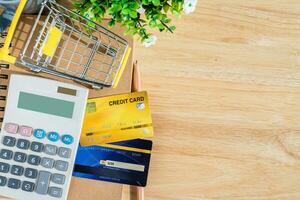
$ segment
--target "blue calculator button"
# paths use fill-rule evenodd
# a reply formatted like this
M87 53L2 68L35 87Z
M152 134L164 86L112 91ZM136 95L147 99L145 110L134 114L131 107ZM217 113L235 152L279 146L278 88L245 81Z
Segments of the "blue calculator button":
M38 129L34 130L34 136L39 139L42 139L46 137L46 132L42 129Z
M47 137L48 137L49 140L53 142L55 142L59 140L60 138L59 134L55 132L49 132Z
M71 135L63 135L61 140L62 140L63 143L67 145L69 145L73 143L74 139Z

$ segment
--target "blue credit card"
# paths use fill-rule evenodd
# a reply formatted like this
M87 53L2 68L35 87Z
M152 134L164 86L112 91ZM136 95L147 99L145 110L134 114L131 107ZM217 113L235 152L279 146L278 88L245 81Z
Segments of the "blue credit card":
M91 146L85 147L79 146L77 153L74 170L73 172L73 176L84 178L118 183L139 186L145 187L147 183L148 174L151 155L152 145L152 141L146 140L139 139L135 140L125 141L115 143L105 144L102 146Z

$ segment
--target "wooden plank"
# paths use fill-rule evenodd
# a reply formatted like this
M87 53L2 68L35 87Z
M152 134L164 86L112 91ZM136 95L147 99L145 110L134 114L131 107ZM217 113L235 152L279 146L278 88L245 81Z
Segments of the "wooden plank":
M178 27L175 35L154 33L159 37L157 45L149 49L138 46L136 56L142 71L143 88L149 91L155 129L154 148L149 177L149 184L145 191L146 199L151 200L163 199L168 200L184 199L189 200L244 200L248 199L275 200L281 199L298 200L300 196L300 122L300 23L299 19L300 5L298 0L274 1L261 0L245 1L199 0L196 12L175 22Z

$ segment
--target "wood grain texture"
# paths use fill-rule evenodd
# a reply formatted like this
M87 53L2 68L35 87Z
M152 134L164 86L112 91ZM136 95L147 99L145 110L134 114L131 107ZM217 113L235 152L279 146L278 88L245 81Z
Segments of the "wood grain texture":
M159 38L157 45L149 49L138 47L135 53L142 72L143 88L149 91L156 135L148 186L145 191L146 200L245 200L254 199L263 200L300 199L300 68L300 0L255 0L251 1L239 0L199 0L196 12L189 16L185 16L177 23L178 28L175 35L157 34Z

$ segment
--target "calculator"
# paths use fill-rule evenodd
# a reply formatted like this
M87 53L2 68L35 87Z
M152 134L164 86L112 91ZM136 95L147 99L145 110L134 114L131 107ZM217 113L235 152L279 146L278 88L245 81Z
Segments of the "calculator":
M25 75L11 74L10 79L4 117L0 137L0 195L13 199L28 200L65 200L67 197L71 179L83 121L88 95L88 89L56 81L38 77Z

